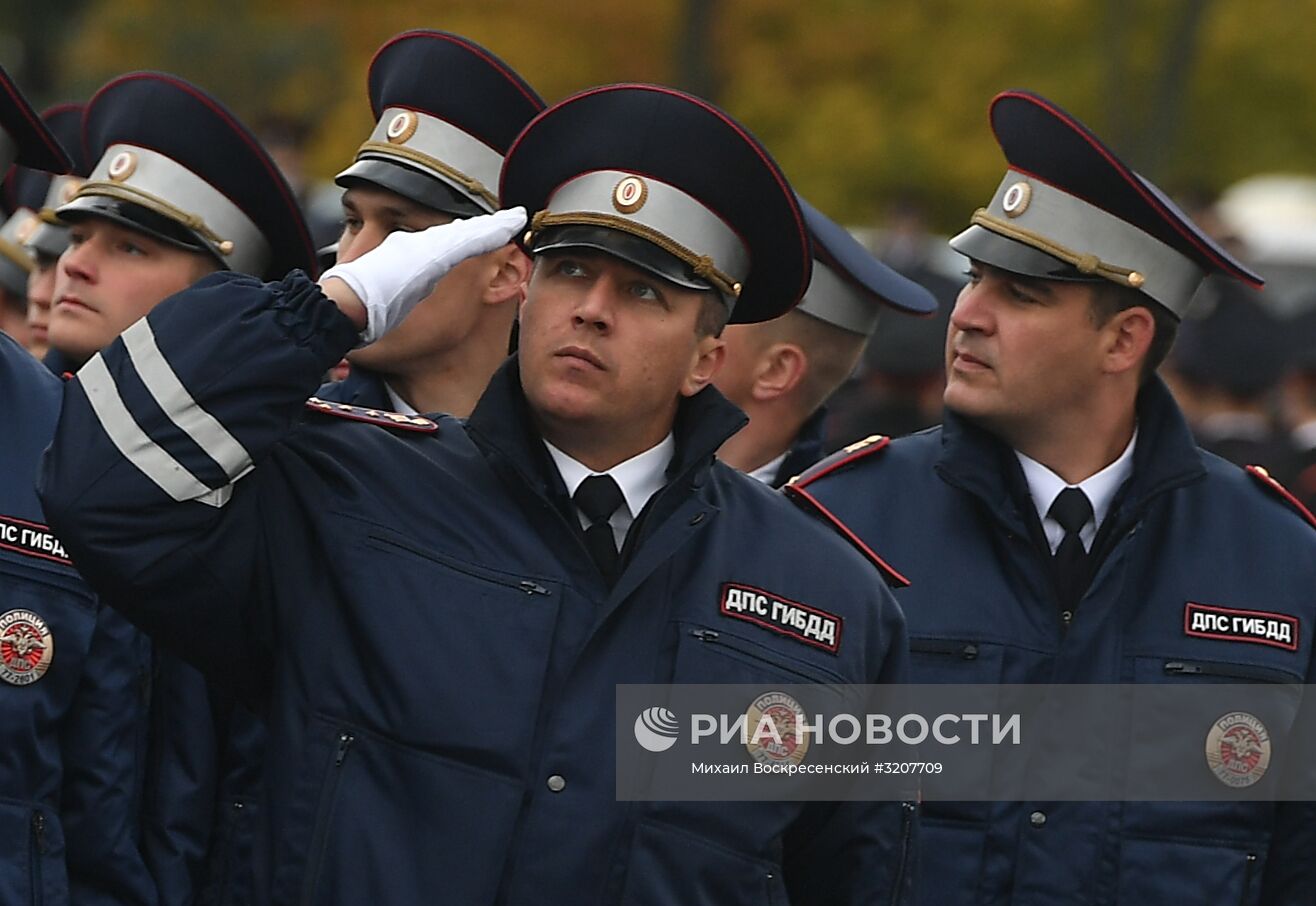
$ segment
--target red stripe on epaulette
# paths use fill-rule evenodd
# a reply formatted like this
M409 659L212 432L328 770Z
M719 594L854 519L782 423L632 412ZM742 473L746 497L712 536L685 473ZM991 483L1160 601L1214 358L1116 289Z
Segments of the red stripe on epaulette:
M842 455L834 460L825 460L790 481L788 487L804 487L812 482L867 456L880 451L890 444L892 438L882 435L872 435L847 446L840 451Z
M873 563L884 576L889 584L899 587L905 587L912 585L910 581L886 562L874 551L838 517L833 514L815 497L798 484L787 484L783 490L789 496L793 496L806 502L839 531L856 549Z
M423 433L436 433L439 429L437 422L420 416L413 416L400 413L355 406L312 397L306 401L306 408L319 413L400 430Z
M1264 467L1253 465L1247 465L1244 470L1250 475L1283 499L1309 523L1312 527L1316 529L1316 516L1303 503L1278 481L1272 477Z

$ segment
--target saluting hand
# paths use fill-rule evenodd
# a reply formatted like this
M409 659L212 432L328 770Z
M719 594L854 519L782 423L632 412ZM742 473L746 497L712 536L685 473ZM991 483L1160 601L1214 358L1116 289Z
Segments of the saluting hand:
M362 345L373 342L403 321L412 308L431 293L439 280L461 261L495 250L506 244L526 225L526 212L521 206L413 232L393 232L378 246L355 260L335 265L322 275L319 282L322 289L362 330Z

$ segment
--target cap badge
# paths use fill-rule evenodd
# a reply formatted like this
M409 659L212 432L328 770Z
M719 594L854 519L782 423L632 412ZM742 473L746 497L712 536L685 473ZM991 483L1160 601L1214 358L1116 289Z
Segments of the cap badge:
M1031 201L1031 186L1026 182L1021 181L1013 184L1006 191L1002 200L1002 206L1005 213L1010 217L1017 217L1024 213Z
M54 645L52 635L46 622L37 614L27 610L10 610L0 616L0 679L13 685L24 686L36 682L46 673L53 658Z
M137 163L136 155L129 151L121 151L112 160L108 169L108 174L111 180L118 182L126 181L135 170Z
M1240 711L1226 714L1214 722L1207 736L1205 750L1208 765L1217 778L1228 787L1245 788L1258 782L1266 772L1270 762L1272 745L1268 731L1264 724L1252 714Z
M418 127L418 117L412 111L401 111L390 120L386 130L386 137L391 144L404 144L414 135Z
M618 182L613 193L613 206L620 212L624 214L633 214L642 208L647 200L648 189L645 181L637 176L627 176Z

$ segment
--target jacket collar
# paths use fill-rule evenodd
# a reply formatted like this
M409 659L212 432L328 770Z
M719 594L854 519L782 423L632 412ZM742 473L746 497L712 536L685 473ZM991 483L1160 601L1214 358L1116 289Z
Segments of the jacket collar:
M338 398L347 403L367 408L373 408L391 411L394 407L388 394L383 377L371 370L353 366L347 377L338 386Z
M1133 474L1121 495L1121 508L1127 512L1137 512L1158 494L1205 477L1205 467L1183 415L1160 376L1153 376L1140 391L1136 406L1140 434L1134 452ZM1027 491L1018 462L1011 449L991 433L969 419L946 409L942 428L942 450L935 467L945 480L978 496L994 511L1004 515L1019 509L1018 500L1026 499Z
M521 385L518 357L512 356L494 374L466 424L471 437L484 451L508 462L524 480L542 495L552 498L565 492L535 426ZM717 450L727 439L747 423L747 416L710 385L691 398L683 399L679 405L673 427L676 448L667 472L669 485L689 475L698 485L711 466Z
M825 422L828 410L823 406L813 413L802 426L772 482L773 488L779 488L796 475L800 474L823 458L826 452L825 445Z

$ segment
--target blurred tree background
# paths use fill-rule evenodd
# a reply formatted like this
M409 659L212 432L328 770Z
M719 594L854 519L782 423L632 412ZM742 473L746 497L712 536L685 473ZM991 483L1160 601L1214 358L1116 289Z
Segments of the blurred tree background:
M747 124L767 144L801 192L836 217L855 224L873 222L895 200L919 200L942 231L955 228L993 191L1003 168L984 113L990 96L1004 87L1025 87L1044 93L1086 121L1143 172L1172 189L1216 190L1259 171L1310 171L1316 140L1316 0L1020 0L990 4L975 0L656 0L624 5L606 0L284 0L279 4L240 0L62 0L40 3L0 0L0 60L39 105L88 96L110 76L133 69L163 69L194 80L231 105L249 124L273 115L305 122L310 130L310 169L325 178L344 166L373 125L365 92L365 71L376 46L408 27L440 28L470 36L508 61L551 102L593 84L630 80L665 81L711 98Z

